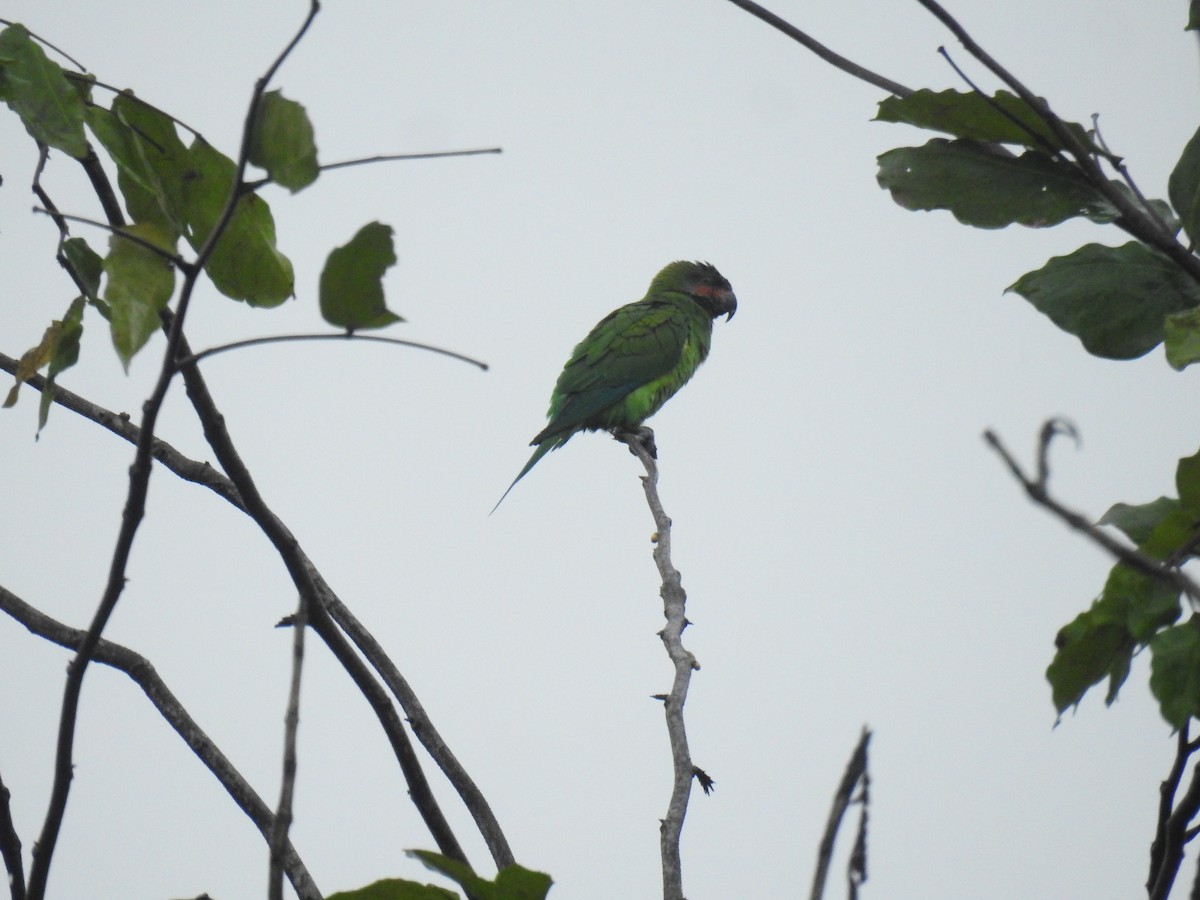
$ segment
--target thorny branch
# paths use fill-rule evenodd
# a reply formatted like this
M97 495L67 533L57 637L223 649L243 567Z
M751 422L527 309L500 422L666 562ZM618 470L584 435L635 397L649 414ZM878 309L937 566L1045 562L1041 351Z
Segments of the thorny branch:
M686 617L686 594L682 586L680 574L671 563L671 521L663 509L657 489L658 471L653 448L653 432L644 426L639 432L615 432L614 437L629 446L630 450L643 463L647 474L641 479L656 530L653 557L662 579L660 594L663 600L666 625L660 635L674 669L674 675L670 693L655 697L663 702L673 764L673 784L667 811L660 825L660 852L662 864L664 900L683 900L680 842L693 779L699 780L705 793L710 793L714 781L692 763L683 713L692 671L701 668L694 656L682 644L682 633L689 623Z

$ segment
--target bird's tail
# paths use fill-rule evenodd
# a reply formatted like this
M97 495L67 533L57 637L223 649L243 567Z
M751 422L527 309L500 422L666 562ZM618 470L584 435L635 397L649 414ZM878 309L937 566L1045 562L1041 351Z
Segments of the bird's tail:
M493 508L489 515L494 512L520 480L535 466L537 462L551 450L561 445L562 441L548 439L539 444L530 458Z

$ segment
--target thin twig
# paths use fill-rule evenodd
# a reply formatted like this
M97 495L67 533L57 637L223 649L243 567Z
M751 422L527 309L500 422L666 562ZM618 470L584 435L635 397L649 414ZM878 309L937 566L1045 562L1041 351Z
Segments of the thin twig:
M86 72L86 68L80 63L64 51L36 33L27 30L30 38L37 41L57 53L77 68L82 72ZM0 25L11 26L18 23L0 17ZM69 77L74 73L64 72Z
M836 838L846 811L854 799L855 788L866 781L868 766L868 749L871 733L868 729L864 728L857 745L848 762L835 794L826 825L818 850L817 864L810 893L810 900L822 900ZM857 868L854 864L854 853L851 859L851 875L860 868L865 877L865 824L860 826L859 843L863 844L861 851L862 863ZM865 814L866 800L864 795L862 800ZM852 880L852 888L857 886Z
M686 617L686 594L682 586L680 574L671 561L671 521L664 511L657 491L658 467L649 447L653 446L653 434L647 427L638 432L615 432L614 437L629 446L630 450L643 464L647 473L641 480L656 529L653 557L662 579L660 594L663 600L666 625L660 635L674 669L674 676L670 693L655 698L663 701L674 772L668 809L660 825L660 852L662 864L664 900L684 900L680 846L681 836L693 781L698 771L691 759L683 714L692 672L700 667L694 656L682 644L682 633L689 623ZM704 775L704 780L710 787L713 780Z
M0 857L4 862L10 888L10 900L25 900L25 883L20 839L13 822L10 805L10 792L0 778Z
M1124 162L1123 158L1113 153L1109 148L1100 130L1098 113L1093 113L1092 118L1092 132L1096 143L1105 153L1110 164L1121 176L1126 185L1136 198L1146 214L1157 221L1164 232L1171 233L1172 229L1162 216L1158 209L1151 204L1136 183Z
M120 226L115 226L89 218L60 212L56 209L35 207L31 211L51 216L61 225L61 221L71 221L93 226L130 241L154 253L173 265L186 275L193 274L198 264L189 262L177 254Z
M222 785L237 805L254 824L264 839L268 839L274 821L270 809L169 689L148 660L130 649L102 638L96 645L93 657L95 662L122 671L138 685L157 710ZM63 624L41 612L6 589L0 586L0 610L19 622L32 633L65 648L75 650L86 639L86 633ZM321 894L290 841L285 846L283 858L289 880L301 900L320 900Z
M307 631L307 601L302 595L299 600L293 628L292 668L285 722L284 748L280 795L269 842L268 900L283 900L283 858L288 839L288 832L293 819L293 805L298 762L296 749L299 721L301 679L304 657L304 637Z
M825 61L839 69L855 77L896 96L907 97L913 93L912 89L871 71L832 51L790 23L751 0L729 0L735 5L758 18L799 43Z
M455 157L502 153L502 148L498 147L476 149L400 154L387 154L323 164L318 167L321 172L342 168L383 162Z
M984 432L984 441L1000 455L1012 474L1022 485L1030 499L1054 514L1070 527L1081 532L1121 562L1140 572L1161 580L1188 597L1194 606L1200 603L1200 586L1185 574L1169 565L1115 539L1095 525L1080 513L1071 510L1049 496L1047 489L1047 473L1044 448L1048 446L1047 430L1044 426L1041 444L1043 451L1039 454L1041 474L1037 480L1029 479L995 433L989 430Z
M1167 820L1164 831L1163 854L1160 867L1154 882L1149 891L1148 900L1167 900L1183 859L1187 827L1200 811L1200 763L1193 767L1191 784L1182 799Z
M104 89L119 95L151 112L160 116L179 126L192 135L203 140L203 135L197 130L185 122L156 106L148 102L128 89L123 89L99 80L88 74L79 75L65 71L64 75L69 79L84 82L90 85Z
M987 106L1021 130L1034 140L1047 155L1062 158L1062 151L1052 144L1041 134L1031 128L1027 123L999 104L993 97L982 91L955 61L944 45L937 48L937 52L943 57L958 76Z
M1170 839L1167 829L1173 807L1176 793L1189 757L1194 750L1189 741L1189 723L1185 722L1177 736L1177 751L1169 773L1159 787L1160 798L1155 837L1151 847L1149 876L1146 885L1148 891L1152 891L1163 869L1163 865L1168 853L1168 843Z
M490 366L486 363L451 350L415 341L367 334L341 332L333 333L282 335L245 339L211 347L195 353L177 362L177 367L182 367L196 363L206 358L231 350L267 344L302 341L350 340L378 342L410 347L446 356L475 366L486 372Z

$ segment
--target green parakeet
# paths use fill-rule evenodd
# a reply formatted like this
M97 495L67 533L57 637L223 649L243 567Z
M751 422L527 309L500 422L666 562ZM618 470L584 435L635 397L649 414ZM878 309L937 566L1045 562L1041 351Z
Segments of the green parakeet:
M731 319L738 305L729 282L709 263L676 261L663 268L654 278L644 298L617 309L600 321L574 350L557 381L550 400L547 426L530 441L537 448L493 509L499 506L508 493L549 451L564 445L577 432L588 430L634 432L690 379L709 353L713 320L722 314Z

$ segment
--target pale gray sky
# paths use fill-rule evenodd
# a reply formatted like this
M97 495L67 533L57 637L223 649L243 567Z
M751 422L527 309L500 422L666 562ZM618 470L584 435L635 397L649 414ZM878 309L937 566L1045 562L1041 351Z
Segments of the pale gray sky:
M662 616L637 461L604 436L586 435L546 458L489 519L487 512L525 460L559 369L574 343L609 309L640 296L659 266L677 257L712 260L738 291L738 317L716 326L711 359L655 420L667 509L694 625L686 640L701 662L686 709L694 760L718 780L714 796L694 796L684 835L685 890L692 900L805 895L830 797L863 723L873 727L869 897L1133 897L1142 893L1158 793L1174 744L1149 695L1143 659L1112 710L1096 694L1057 728L1044 676L1054 636L1101 588L1110 561L1026 501L979 435L992 426L1026 459L1043 417L1066 413L1083 432L1083 449L1055 448L1053 489L1088 515L1171 492L1175 459L1196 452L1195 372L1173 373L1158 350L1134 363L1097 360L1006 288L1022 273L1087 241L1124 242L1118 230L1075 222L1049 231L965 229L947 213L906 213L874 183L876 155L927 136L870 120L881 93L836 71L723 0L582 3L330 2L275 83L310 111L322 159L501 145L502 156L393 164L331 172L297 197L269 189L281 246L296 264L298 299L275 312L251 310L206 290L196 298L187 330L195 348L249 336L320 329L314 286L325 254L374 218L395 226L400 263L387 277L390 305L410 321L392 331L487 359L488 374L441 358L373 345L282 345L214 357L203 370L262 491L333 585L389 650L492 803L521 863L551 873L557 898L653 897L659 892L658 821L667 804L670 760L659 703L671 673L656 635ZM212 496L159 470L110 636L143 652L264 797L276 798L290 637L271 626L295 604L288 578L251 522ZM96 666L85 682L74 787L50 885L53 897L259 897L267 854L257 834L125 677ZM1065 117L1086 122L1093 113L1146 192L1157 196L1196 123L1196 59L1184 3L958 1L949 7L985 46ZM303 2L79 3L9 0L0 10L71 52L107 83L132 87L232 153L252 85L304 16ZM132 448L60 409L35 444L36 397L30 392L0 419L8 532L0 548L0 583L67 623L85 624L102 592ZM401 848L430 847L371 712L313 640L304 685L295 843L325 892L389 876L426 877ZM66 655L0 618L0 765L27 850L43 818ZM19 354L72 297L54 262L52 224L31 214L32 146L8 114L0 118L0 282L6 286L0 350ZM779 0L771 8L845 55L909 86L961 86L935 49L945 42L988 90L995 86L917 4ZM89 313L83 359L63 383L107 407L136 413L156 374L161 338L123 374L96 315ZM177 385L160 424L161 435L194 457L211 458ZM94 214L76 168L56 158L46 178L65 211ZM488 858L449 791L438 790L480 870Z

